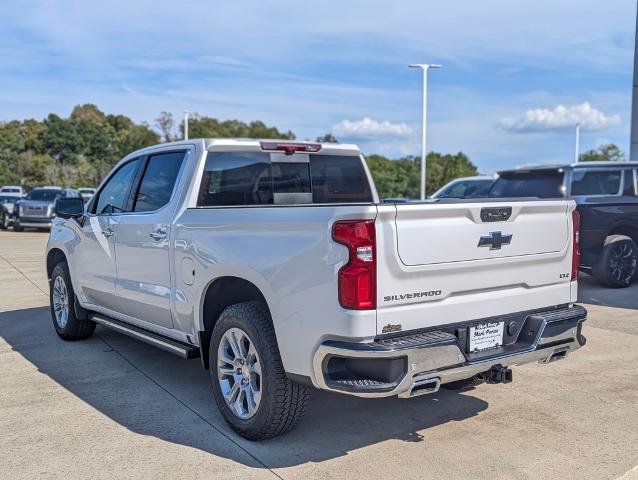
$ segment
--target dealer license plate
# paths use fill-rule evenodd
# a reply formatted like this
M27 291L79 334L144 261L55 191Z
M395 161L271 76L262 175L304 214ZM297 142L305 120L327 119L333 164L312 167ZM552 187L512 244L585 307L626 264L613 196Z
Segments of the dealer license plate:
M497 347L502 345L503 341L504 323L500 322L498 323L486 323L477 325L469 328L469 352L478 352Z

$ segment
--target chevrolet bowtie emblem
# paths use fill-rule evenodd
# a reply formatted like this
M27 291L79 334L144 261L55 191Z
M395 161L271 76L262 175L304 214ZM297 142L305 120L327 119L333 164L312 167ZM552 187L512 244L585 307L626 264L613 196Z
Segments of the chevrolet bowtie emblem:
M501 249L503 245L510 245L512 238L513 234L504 234L499 231L495 232L491 232L487 235L481 236L477 247L490 247L490 250L496 250Z

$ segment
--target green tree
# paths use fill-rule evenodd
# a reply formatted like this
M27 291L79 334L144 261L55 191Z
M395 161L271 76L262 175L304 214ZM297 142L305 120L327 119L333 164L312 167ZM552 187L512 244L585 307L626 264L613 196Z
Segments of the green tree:
M212 117L201 116L195 113L190 116L189 121L189 138L254 138L277 139L295 139L295 135L291 131L285 132L281 132L277 128L267 126L264 122L258 121L254 121L247 123L237 120L231 120L221 121L216 118ZM184 129L183 121L179 126L181 137L183 137Z
M410 198L418 198L420 193L420 158L411 156L396 160L391 160L385 157L377 155L371 155L366 159L381 198L403 197ZM430 152L427 157L426 193L431 194L450 181L456 178L475 175L479 172L476 167L464 153L460 152L454 155Z
M316 142L325 143L339 143L339 142L331 133L327 133L323 135L316 138Z
M130 152L158 143L160 137L146 123L136 124L128 117L121 115L107 115L92 104L84 104L75 107L67 119L51 113L42 122L33 119L0 123L0 184L19 184L29 187L44 184L61 184L67 186L94 186L107 174L115 162Z
M580 154L579 161L583 162L590 161L622 161L626 160L626 154L616 145L612 143L608 144L602 145L596 150L592 149Z
M174 121L172 113L164 111L162 111L156 120L156 124L160 131L161 135L163 141L168 142L175 140L173 133ZM189 124L190 127L190 121Z
M32 120L0 122L0 184L19 184L29 187L45 184L62 184L66 186L93 186L99 183L117 161L128 153L157 143L175 139L173 116L167 112L162 112L157 120L160 135L145 123L137 124L124 115L105 114L94 103L75 106L67 119L52 113L42 121ZM417 198L419 194L420 159L410 156L395 160L379 155L371 155L366 158L381 197L400 197ZM189 122L190 136L194 138L251 138L296 139L293 132L280 130L261 121L243 122L239 120L224 120L193 114ZM431 193L454 178L475 175L478 171L467 156L460 152L454 155L429 152L428 157L427 192ZM596 154L611 159L623 158L624 154L614 145L602 147ZM316 139L321 142L338 142L332 134L328 133ZM183 123L178 127L183 136Z

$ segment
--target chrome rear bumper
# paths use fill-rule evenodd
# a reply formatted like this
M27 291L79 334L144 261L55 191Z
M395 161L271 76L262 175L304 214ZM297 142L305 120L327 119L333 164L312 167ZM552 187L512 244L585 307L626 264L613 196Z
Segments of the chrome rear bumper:
M587 311L582 307L574 306L527 315L516 342L493 350L476 353L466 353L455 335L440 331L431 331L378 340L371 343L358 343L331 341L321 344L316 351L313 360L314 375L319 388L364 397L382 397L398 395L403 398L411 397L415 386L430 385L434 388L418 388L419 394L436 392L439 385L469 378L485 372L498 365L505 367L535 362L548 363L562 358L584 345L587 340L581 334L582 322L586 320ZM330 362L339 362L343 365L350 360L355 363L359 360L383 359L392 361L394 370L400 372L395 378L382 380L367 378L359 372L354 378L331 378ZM488 321L500 321L497 317Z

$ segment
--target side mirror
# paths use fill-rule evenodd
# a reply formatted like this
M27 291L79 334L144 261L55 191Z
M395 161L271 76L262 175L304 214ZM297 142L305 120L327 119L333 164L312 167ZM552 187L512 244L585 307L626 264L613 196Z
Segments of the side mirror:
M82 199L74 197L67 198L59 198L55 205L55 212L58 217L66 219L73 218L80 218L84 213L84 203Z

